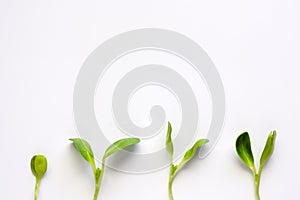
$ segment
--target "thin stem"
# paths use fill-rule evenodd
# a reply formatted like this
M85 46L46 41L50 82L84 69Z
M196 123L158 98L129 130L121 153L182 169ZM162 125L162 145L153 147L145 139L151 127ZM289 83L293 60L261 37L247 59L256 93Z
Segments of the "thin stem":
M258 170L258 174L257 172L254 177L255 177L255 189L256 199L259 200L260 200L260 196L259 192L260 182L261 173L262 169L261 168Z
M96 200L97 200L100 189L100 187L99 178L98 180L95 176L95 190L93 199Z
M98 195L100 190L100 185L98 181L95 182L95 187L94 200L97 200L98 199Z
M172 186L175 175L173 168L174 167L173 164L173 152L169 154L170 164L169 177L168 188L169 200L174 200Z
M170 166L170 172L169 177L168 188L169 198L170 200L174 200L173 194L172 185L174 178L174 176L172 174L172 169Z
M96 176L96 172L95 175L95 190L93 200L97 200L98 198L98 197L100 190L101 184L103 177L105 165L105 159L102 159L102 165L99 177Z
M37 200L38 198L38 193L40 181L41 179L40 178L36 178L35 190L34 195L34 200Z

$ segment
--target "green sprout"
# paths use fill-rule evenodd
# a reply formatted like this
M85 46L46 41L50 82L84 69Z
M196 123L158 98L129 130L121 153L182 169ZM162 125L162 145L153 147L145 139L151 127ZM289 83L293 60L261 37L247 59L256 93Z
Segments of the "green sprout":
M243 162L244 164L250 168L252 172L254 177L255 188L256 200L260 200L260 197L259 190L261 173L263 168L273 153L276 135L277 135L276 131L272 131L269 135L260 159L260 163L258 171L256 169L254 160L251 148L251 143L250 138L248 132L243 133L237 138L236 143L236 150L239 157Z
M173 162L173 155L174 149L171 135L172 133L172 127L170 122L168 122L168 127L166 141L166 148L169 155L171 165L170 166L169 178L168 187L169 200L174 200L172 188L172 185L175 177L180 169L188 162L193 158L199 148L205 144L209 142L208 141L207 139L200 139L187 151L182 159L178 165L174 165Z
M38 193L40 182L44 174L46 173L47 169L47 159L42 155L36 155L32 157L30 165L31 166L31 170L33 174L36 178L35 190L34 195L34 200L37 200L38 198Z
M92 149L88 142L82 139L78 138L71 138L70 140L72 141L75 147L79 152L84 159L89 163L92 169L94 174L95 184L95 190L93 200L97 200L100 189L101 184L104 172L106 158L115 153L129 146L136 144L140 142L140 139L136 138L128 138L119 140L115 142L107 148L102 158L102 164L101 169L96 167L94 156Z

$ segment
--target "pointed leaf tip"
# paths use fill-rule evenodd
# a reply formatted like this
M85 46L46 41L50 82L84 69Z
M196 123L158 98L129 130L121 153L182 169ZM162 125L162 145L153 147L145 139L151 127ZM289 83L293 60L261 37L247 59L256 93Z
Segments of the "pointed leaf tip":
M276 137L277 135L276 131L272 131L269 135L267 140L263 151L260 159L260 168L262 169L265 165L271 156L274 150L275 142Z
M138 138L124 138L126 139L121 139L115 142L107 148L103 157L103 159L105 159L111 155L123 149L125 149L125 148L138 143L140 142L140 139Z
M202 147L205 144L209 142L209 140L207 139L198 139L200 140L196 141L192 148L189 149L185 154L182 160L183 163L185 163L192 159L196 153L198 149Z
M166 139L166 147L167 151L169 154L170 158L174 157L173 156L174 146L173 148L172 135L171 137L172 131L172 127L170 122L168 122L168 127Z

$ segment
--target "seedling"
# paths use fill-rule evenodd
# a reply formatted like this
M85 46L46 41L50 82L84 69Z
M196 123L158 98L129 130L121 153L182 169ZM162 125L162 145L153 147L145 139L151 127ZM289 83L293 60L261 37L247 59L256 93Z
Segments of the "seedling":
M94 200L97 200L100 189L101 184L104 172L106 158L115 153L129 146L136 144L140 142L140 139L136 138L128 138L119 140L114 143L107 148L102 158L102 164L101 169L96 167L94 156L92 149L88 142L82 139L78 138L71 138L70 140L72 141L75 147L79 152L84 159L89 163L92 169L94 174L95 184Z
M36 200L38 199L38 195L39 185L42 178L45 173L46 173L47 169L47 159L42 155L36 155L32 157L31 162L31 170L33 174L36 178L35 190L34 195L34 200Z
M277 135L276 131L272 131L269 135L260 159L260 163L258 171L256 169L254 160L251 147L251 143L250 138L248 132L243 133L237 138L236 143L236 150L239 157L244 164L250 168L252 172L254 177L255 188L256 200L260 200L260 197L259 190L261 173L263 168L273 153L276 135Z
M193 158L199 148L205 144L209 142L208 141L207 139L200 139L187 151L182 159L178 165L173 164L173 155L174 149L171 135L172 133L172 127L170 122L168 122L168 127L166 141L166 148L169 155L171 165L170 166L169 178L168 187L169 200L174 200L172 188L172 185L175 177L180 169L188 162Z

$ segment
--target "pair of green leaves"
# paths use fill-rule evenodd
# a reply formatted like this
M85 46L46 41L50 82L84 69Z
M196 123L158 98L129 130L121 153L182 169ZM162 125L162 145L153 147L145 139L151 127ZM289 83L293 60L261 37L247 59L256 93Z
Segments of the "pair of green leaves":
M181 168L188 162L193 158L199 148L203 146L205 144L209 142L207 139L199 139L184 155L182 159L178 165L173 164L173 160L174 148L172 140L172 127L170 122L168 122L168 127L166 139L166 148L169 155L171 166L170 165L169 182L168 188L169 192L169 196L170 200L172 200L174 199L173 195L172 188L173 181L176 175Z
M107 158L113 154L132 145L136 144L140 142L140 139L136 138L127 138L119 140L115 142L107 148L102 158L102 165L101 169L96 167L94 156L94 154L90 145L86 140L78 138L71 138L70 140L72 141L75 147L81 155L90 165L93 171L95 180L95 187L94 200L95 200L99 197L98 196L100 189L102 179L104 172L105 162L106 158Z
M255 164L251 147L251 143L250 138L248 132L243 133L237 138L236 143L236 150L239 157L243 162L244 164L250 168L253 173L255 182L256 196L257 200L260 200L259 190L260 178L263 167L264 167L271 156L274 150L275 140L277 135L276 131L272 131L269 135L262 153L260 160L259 170L257 172L256 169Z
M46 172L47 170L47 160L45 156L41 155L37 155L33 156L30 163L31 169L31 170L33 174L36 178L35 191L34 195L34 199L36 200L38 199L38 195L39 185L42 178Z

